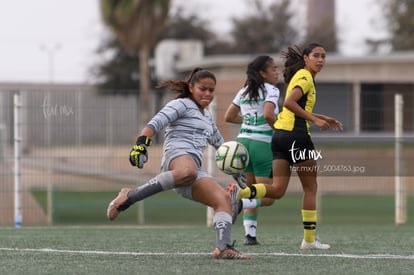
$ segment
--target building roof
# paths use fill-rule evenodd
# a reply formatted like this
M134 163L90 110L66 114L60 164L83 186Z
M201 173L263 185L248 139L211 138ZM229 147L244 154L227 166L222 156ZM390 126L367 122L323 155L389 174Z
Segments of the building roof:
M414 69L414 52L399 52L399 53L358 56L353 57L337 55L328 55L326 65L322 72L318 74L318 81L321 82L379 82L414 83L413 75ZM245 68L250 61L254 58L254 55L213 55L197 60L178 61L176 65L177 72L184 72L189 71L195 67L201 67L221 73L226 73L230 75L238 72L244 77ZM275 58L279 63L279 67L283 70L283 60L280 59L280 54L268 54Z

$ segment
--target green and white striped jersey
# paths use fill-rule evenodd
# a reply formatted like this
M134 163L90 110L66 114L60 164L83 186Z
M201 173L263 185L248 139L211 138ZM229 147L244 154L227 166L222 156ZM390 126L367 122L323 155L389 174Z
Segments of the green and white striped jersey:
M264 83L264 90L260 89L259 93L260 95L257 101L253 100L249 100L247 95L243 96L246 86L239 90L232 102L237 106L239 106L243 119L238 138L247 138L271 143L272 131L272 127L269 126L263 116L265 102L271 102L275 104L275 116L279 113L278 100L280 96L280 92L278 88L268 83Z

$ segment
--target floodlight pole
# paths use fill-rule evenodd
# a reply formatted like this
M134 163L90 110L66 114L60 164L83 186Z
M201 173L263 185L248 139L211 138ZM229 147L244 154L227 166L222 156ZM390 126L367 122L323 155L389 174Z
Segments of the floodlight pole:
M54 82L54 60L55 52L59 50L60 50L61 47L60 44L55 44L52 46L47 46L42 44L39 49L47 53L48 61L48 80L50 84Z

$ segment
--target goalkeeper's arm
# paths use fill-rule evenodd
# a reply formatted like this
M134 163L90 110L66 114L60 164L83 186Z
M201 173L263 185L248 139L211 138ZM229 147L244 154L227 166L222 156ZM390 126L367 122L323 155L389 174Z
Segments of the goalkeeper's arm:
M135 135L134 139L133 141L135 145L136 143L136 142L140 136L145 136L149 138L151 140L155 133L154 134L154 130L148 127L144 127L140 134Z
M147 147L148 147L152 144L152 140L151 139L154 134L153 130L147 127L145 127L141 132L141 134L136 136L134 144L132 150L130 151L129 160L132 166L135 166L141 169L147 161L148 160L148 156Z

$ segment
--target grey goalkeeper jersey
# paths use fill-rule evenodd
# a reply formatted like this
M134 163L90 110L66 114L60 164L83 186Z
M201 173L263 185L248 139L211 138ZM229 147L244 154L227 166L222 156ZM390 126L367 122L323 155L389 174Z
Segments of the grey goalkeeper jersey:
M205 149L209 143L216 149L224 142L223 138L214 121L211 113L206 109L202 113L195 102L189 98L180 98L172 100L168 103L148 122L147 127L153 129L156 133L165 128L165 139L163 147L164 153L175 154L172 152L184 152L198 157L200 165Z

